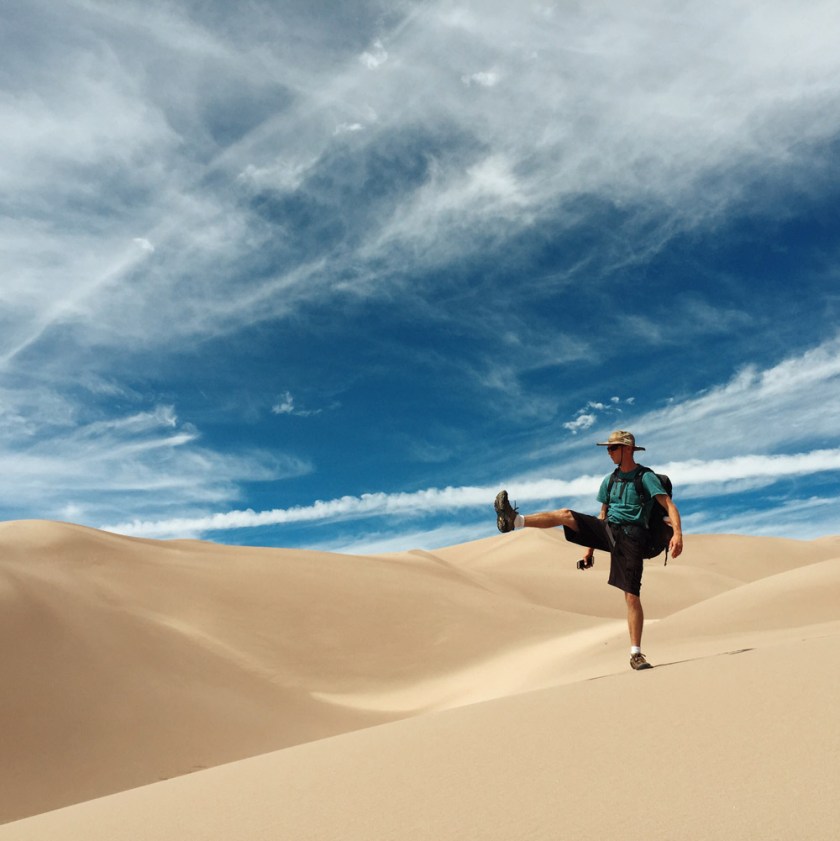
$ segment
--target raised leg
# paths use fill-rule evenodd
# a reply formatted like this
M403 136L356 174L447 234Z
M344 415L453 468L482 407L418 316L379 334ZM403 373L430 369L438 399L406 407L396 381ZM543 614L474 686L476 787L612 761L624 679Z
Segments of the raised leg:
M552 511L529 514L524 517L524 523L525 527L538 528L544 529L564 526L576 531L580 530L570 509L559 509Z

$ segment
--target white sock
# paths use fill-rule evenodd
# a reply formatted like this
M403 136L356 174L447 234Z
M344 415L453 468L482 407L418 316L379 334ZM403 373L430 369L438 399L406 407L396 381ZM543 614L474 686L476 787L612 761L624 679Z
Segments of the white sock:
M630 650L631 656L634 654L641 653L641 649L640 646L637 646L633 645Z
M514 529L520 529L524 527L525 519L523 515L517 513L515 517L514 524Z

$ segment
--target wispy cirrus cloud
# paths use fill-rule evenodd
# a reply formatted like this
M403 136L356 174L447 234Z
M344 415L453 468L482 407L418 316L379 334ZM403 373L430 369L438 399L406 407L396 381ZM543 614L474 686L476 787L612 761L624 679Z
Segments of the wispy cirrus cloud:
M234 268L255 249L271 245L278 262L300 267L300 256L277 245L284 221L260 219L253 206L266 196L229 188L244 172L309 172L277 186L277 196L318 200L316 185L336 176L336 125L366 125L352 113L380 115L371 133L353 149L358 179L367 178L384 153L405 155L423 176L401 186L398 202L370 196L363 199L365 230L351 250L343 238L330 276L316 275L327 286L361 255L369 265L396 251L423 260L482 247L492 226L527 226L544 213L577 218L580 195L607 195L611 200L656 202L670 213L713 216L741 197L757 166L793 168L804 163L808 142L831 137L840 123L830 102L838 93L824 81L838 66L831 33L838 18L832 3L813 3L790 20L785 4L767 3L758 22L749 3L711 9L687 2L677 17L660 4L648 6L642 20L621 9L593 4L547 18L537 7L514 14L506 4L489 2L479 14L456 13L448 4L424 5L354 56L341 53L328 84L310 90L283 57L283 36L271 50L263 37L247 48L251 27L275 28L279 22L260 14L230 36L171 7L148 10L124 3L119 12L89 1L78 5L85 18L69 25L96 47L71 41L51 59L65 68L61 90L32 81L31 108L9 101L3 114L7 172L27 180L10 185L26 213L49 183L72 192L83 184L85 162L96 163L96 176L134 185L111 214L112 240L148 239L165 258L152 273L131 272L131 286L158 298L157 318L143 314L146 335L163 337L154 324L199 331L218 328L223 313L213 302L229 288ZM260 94L253 109L236 109L240 128L223 141L218 125L234 119L222 85L214 95L192 69L199 56L213 78L238 77L238 97ZM204 305L185 320L170 291L190 281L189 265L204 274ZM125 298L125 281L88 303L86 319L114 318ZM243 317L258 319L284 312L275 295L251 295L255 303ZM405 147L407 126L427 125L427 141L415 150ZM435 85L436 97L406 104L404 91L420 87ZM22 241L13 256L17 268L44 249ZM300 286L283 270L284 288L307 300L314 275ZM787 51L784 77L779 76L773 44L804 47ZM39 270L45 306L60 288ZM79 275L107 277L108 269L80 262ZM180 79L178 86L158 84L165 69ZM318 211L337 219L341 207L318 204ZM475 99L465 77L492 97ZM467 69L481 60L499 68L490 72ZM274 287L275 277L254 280L254 289ZM213 242L226 244L221 267ZM64 253L80 253L67 236ZM137 229L139 197L145 226ZM414 250L435 240L437 248Z
M33 421L33 405L19 402L15 408L12 395L5 393L2 400L0 448L7 480L0 489L0 505L13 515L26 516L28 511L37 511L40 517L58 518L71 509L80 519L100 518L107 512L160 510L162 498L181 507L219 505L237 496L240 483L247 479L259 482L304 475L312 466L299 458L258 450L226 455L202 444L199 430L179 419L172 406L161 405L151 410L97 419L80 417L78 404L47 398L38 407L49 411Z
M753 535L780 536L779 524L784 523L783 535L802 539L837 534L836 497L811 496L806 498L782 499L764 507L743 511L725 513L717 512L717 516L711 516L707 513L700 512L688 518L685 527L695 532L704 533L708 532Z
M745 366L727 383L711 388L699 396L676 399L673 404L638 419L635 425L641 435L655 435L658 449L677 457L703 446L731 456L747 449L772 454L779 448L837 440L835 419L840 411L840 338L835 337L799 355L790 357L764 370L755 364Z

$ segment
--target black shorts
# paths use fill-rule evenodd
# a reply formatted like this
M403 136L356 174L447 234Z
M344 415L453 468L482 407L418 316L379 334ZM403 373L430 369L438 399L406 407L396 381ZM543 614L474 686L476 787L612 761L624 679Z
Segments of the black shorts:
M567 541L589 548L593 548L610 553L611 559L610 575L607 583L627 593L639 596L640 592L644 561L645 541L644 530L633 526L611 525L606 521L596 517L571 511L578 526L578 532L564 525L564 532Z

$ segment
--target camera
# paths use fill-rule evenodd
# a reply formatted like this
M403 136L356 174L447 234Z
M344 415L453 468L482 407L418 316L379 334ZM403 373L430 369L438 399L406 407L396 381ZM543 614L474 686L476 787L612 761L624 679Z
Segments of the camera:
M588 559L585 558L578 561L576 565L578 570L585 570L591 568L594 564L594 555Z

